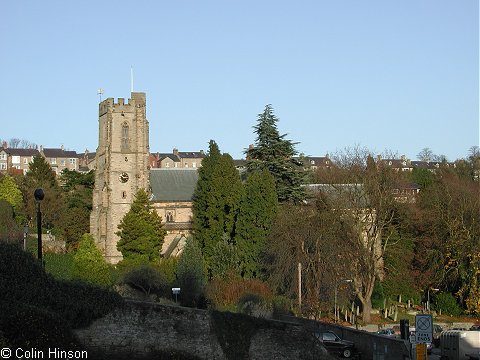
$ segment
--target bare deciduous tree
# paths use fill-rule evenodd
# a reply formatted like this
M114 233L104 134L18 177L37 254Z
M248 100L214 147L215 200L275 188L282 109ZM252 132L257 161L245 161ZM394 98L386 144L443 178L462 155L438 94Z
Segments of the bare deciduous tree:
M393 196L393 190L397 184L397 174L389 167L380 162L376 163L373 158L373 154L365 148L355 147L338 153L333 157L337 168L328 174L324 179L329 186L325 188L332 204L332 209L343 210L343 217L336 217L337 221L350 222L351 227L350 238L344 243L352 255L348 259L352 268L352 278L355 292L363 307L363 320L366 322L370 321L370 314L372 306L371 299L376 279L382 280L384 276L384 269L383 256L395 227L394 218L396 205Z

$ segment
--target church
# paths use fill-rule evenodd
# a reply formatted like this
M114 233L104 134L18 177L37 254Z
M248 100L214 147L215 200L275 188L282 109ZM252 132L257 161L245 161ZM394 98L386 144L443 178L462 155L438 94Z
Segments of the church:
M182 249L188 236L192 230L192 199L198 177L197 168L152 168L149 163L149 125L146 115L146 94L141 92L133 92L127 102L121 97L115 103L113 98L108 98L99 104L99 137L95 160L95 187L93 193L93 206L90 218L90 231L107 262L114 264L122 260L122 255L116 248L119 237L115 234L118 230L117 226L128 211L136 193L141 187L150 193L154 208L161 217L167 233L161 252L163 256L176 256Z

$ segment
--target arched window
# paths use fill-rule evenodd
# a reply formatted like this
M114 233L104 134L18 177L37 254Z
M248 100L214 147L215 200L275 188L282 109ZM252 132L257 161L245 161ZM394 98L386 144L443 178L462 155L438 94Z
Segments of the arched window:
M166 215L166 221L169 222L174 222L174 217L172 212L170 211L168 211Z
M129 148L129 127L127 123L125 121L122 125L121 144L122 151L123 150L128 150Z

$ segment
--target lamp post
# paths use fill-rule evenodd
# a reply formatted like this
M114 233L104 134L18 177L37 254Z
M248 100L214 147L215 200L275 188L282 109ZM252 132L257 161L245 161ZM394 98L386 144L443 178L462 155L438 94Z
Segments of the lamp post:
M429 286L427 293L427 311L430 312L430 290L435 291L435 292L441 290L437 288L430 288Z
M38 247L38 258L43 265L42 254L42 234L41 230L42 218L40 203L44 198L45 194L43 189L41 188L37 188L34 193L35 201L36 199L37 211L37 225Z
M334 321L336 324L338 316L337 305L337 295L339 283L335 283L334 296ZM343 279L345 280L341 280L340 283L344 282L349 283L353 281L354 280L348 279Z

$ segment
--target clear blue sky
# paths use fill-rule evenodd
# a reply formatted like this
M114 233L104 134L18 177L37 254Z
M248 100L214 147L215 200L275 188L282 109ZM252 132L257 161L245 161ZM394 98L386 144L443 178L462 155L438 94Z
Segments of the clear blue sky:
M272 104L279 121L279 131L298 143L297 151L316 157L358 144L379 153L387 149L414 159L424 146L452 160L466 156L470 147L479 143L479 0L332 0L152 1L55 1L22 0L0 2L0 82L1 116L0 139L20 138L49 147L65 147L78 152L95 151L98 143L98 88L106 89L103 97L128 98L130 94L130 66L134 67L134 90L147 92L147 114L150 124L150 148L152 152L170 152L174 146L181 151L207 150L209 139L214 139L222 150L237 159L255 138L252 127L266 104Z

